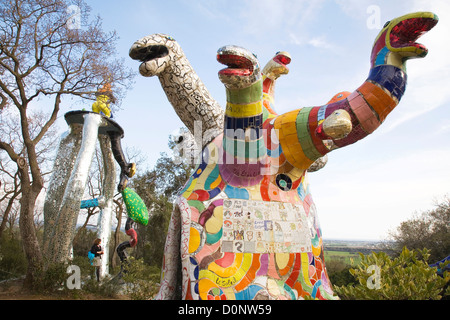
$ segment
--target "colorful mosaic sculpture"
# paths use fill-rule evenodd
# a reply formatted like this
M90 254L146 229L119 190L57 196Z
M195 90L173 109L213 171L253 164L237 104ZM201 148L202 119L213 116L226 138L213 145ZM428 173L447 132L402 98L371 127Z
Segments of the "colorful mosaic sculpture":
M225 46L218 51L217 60L228 67L219 72L219 78L226 88L227 101L222 132L204 147L200 163L180 193L170 222L165 249L161 287L156 299L172 299L178 286L176 282L178 271L182 274L182 298L200 300L302 299L308 296L317 299L335 299L325 266L321 231L308 183L307 170L330 151L356 142L373 132L400 101L406 86L405 60L425 56L428 49L414 41L436 25L438 19L433 13L421 12L406 15L386 23L375 41L372 52L370 73L366 81L352 93L344 92L337 94L327 105L303 108L279 115L273 111L273 86L278 75L287 73L288 54L280 53L261 71L256 56L241 47ZM129 55L142 61L141 70L153 62L154 56L139 55L136 48L145 53L153 50L134 44ZM177 269L181 259L181 270Z

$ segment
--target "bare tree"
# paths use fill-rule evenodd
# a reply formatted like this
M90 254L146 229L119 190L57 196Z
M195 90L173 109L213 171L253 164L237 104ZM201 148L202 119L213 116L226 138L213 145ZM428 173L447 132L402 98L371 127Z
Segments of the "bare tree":
M36 273L42 265L42 254L36 235L33 216L37 198L44 186L44 180L38 159L37 146L57 119L63 97L70 96L92 99L98 88L107 82L111 83L117 99L123 98L123 93L131 83L132 72L124 68L123 61L114 58L115 54L114 46L117 36L115 32L105 33L102 29L100 17L90 18L88 6L82 1L71 2L67 1L41 0L28 1L22 0L5 0L0 3L0 82L1 112L9 108L14 108L20 123L19 131L22 139L22 145L18 147L0 137L0 150L5 151L11 160L16 163L22 193L19 223L20 231L28 264L26 285L32 285ZM43 125L33 131L30 125L30 117L38 99L44 97L49 101L50 113ZM69 9L71 5L79 9L77 17L79 24L67 23L73 17Z
M17 211L18 203L21 197L21 183L18 169L16 163L11 160L6 153L0 153L0 215L1 219L0 228L0 238L9 220L9 214L13 211ZM3 142L7 143L13 147L21 156L25 156L25 149L20 128L20 120L17 114L10 113L17 111L11 108L3 111L0 116L0 121L2 124L0 127L0 132ZM50 155L54 150L54 142L57 133L56 126L52 126L43 137L39 144L36 147L36 153L38 164L41 169L43 178L50 173L50 165L53 159ZM49 116L40 110L31 114L28 119L30 131L33 134L43 126Z

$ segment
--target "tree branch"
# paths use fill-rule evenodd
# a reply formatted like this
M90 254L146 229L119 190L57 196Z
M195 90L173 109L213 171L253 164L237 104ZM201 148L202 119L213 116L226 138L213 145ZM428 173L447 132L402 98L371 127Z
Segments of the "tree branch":
M5 151L9 154L8 155L12 161L17 162L17 160L19 157L20 156L16 153L15 152L11 145L8 144L2 141L0 141L0 149L6 150Z

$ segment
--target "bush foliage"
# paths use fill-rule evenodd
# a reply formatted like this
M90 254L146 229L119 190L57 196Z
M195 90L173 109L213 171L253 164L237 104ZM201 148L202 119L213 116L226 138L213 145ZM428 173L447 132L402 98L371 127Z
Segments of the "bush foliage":
M335 286L334 289L341 299L346 300L440 300L449 295L448 285L450 278L448 272L444 272L443 278L437 274L437 268L433 268L428 265L429 249L417 250L408 250L405 246L400 255L394 258L389 257L386 253L380 252L367 255L360 254L361 260L359 264L350 270L357 283L345 286Z

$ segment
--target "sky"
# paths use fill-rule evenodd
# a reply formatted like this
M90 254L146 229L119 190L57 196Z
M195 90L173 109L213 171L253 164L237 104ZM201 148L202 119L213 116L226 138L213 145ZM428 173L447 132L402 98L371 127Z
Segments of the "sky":
M328 163L322 170L308 175L324 239L382 240L402 222L413 217L414 213L432 209L435 202L449 194L450 176L450 89L450 67L448 34L450 30L450 0L423 1L419 0L239 0L195 0L139 1L93 0L87 2L92 8L91 14L98 14L102 17L104 31L116 30L120 38L117 43L117 56L125 58L125 64L136 72L135 82L114 117L126 131L122 146L141 150L147 159L138 172L153 167L161 152L169 152L167 144L169 135L177 132L183 126L166 97L157 78L144 78L138 74L139 62L129 59L128 52L134 41L154 33L166 33L178 41L191 64L215 100L225 107L225 88L216 75L223 67L216 60L217 49L228 44L238 45L253 51L263 66L277 51L288 51L292 57L289 74L278 80L275 96L275 109L280 114L303 107L322 105L338 92L354 90L365 81L369 71L369 60L373 41L386 21L407 13L418 11L432 11L440 17L438 25L418 41L430 49L427 58L408 61L408 83L405 95L400 104L377 131L355 144L332 152L328 156ZM67 104L59 115L62 120L64 113L81 107ZM68 130L64 122L60 127L61 132Z

